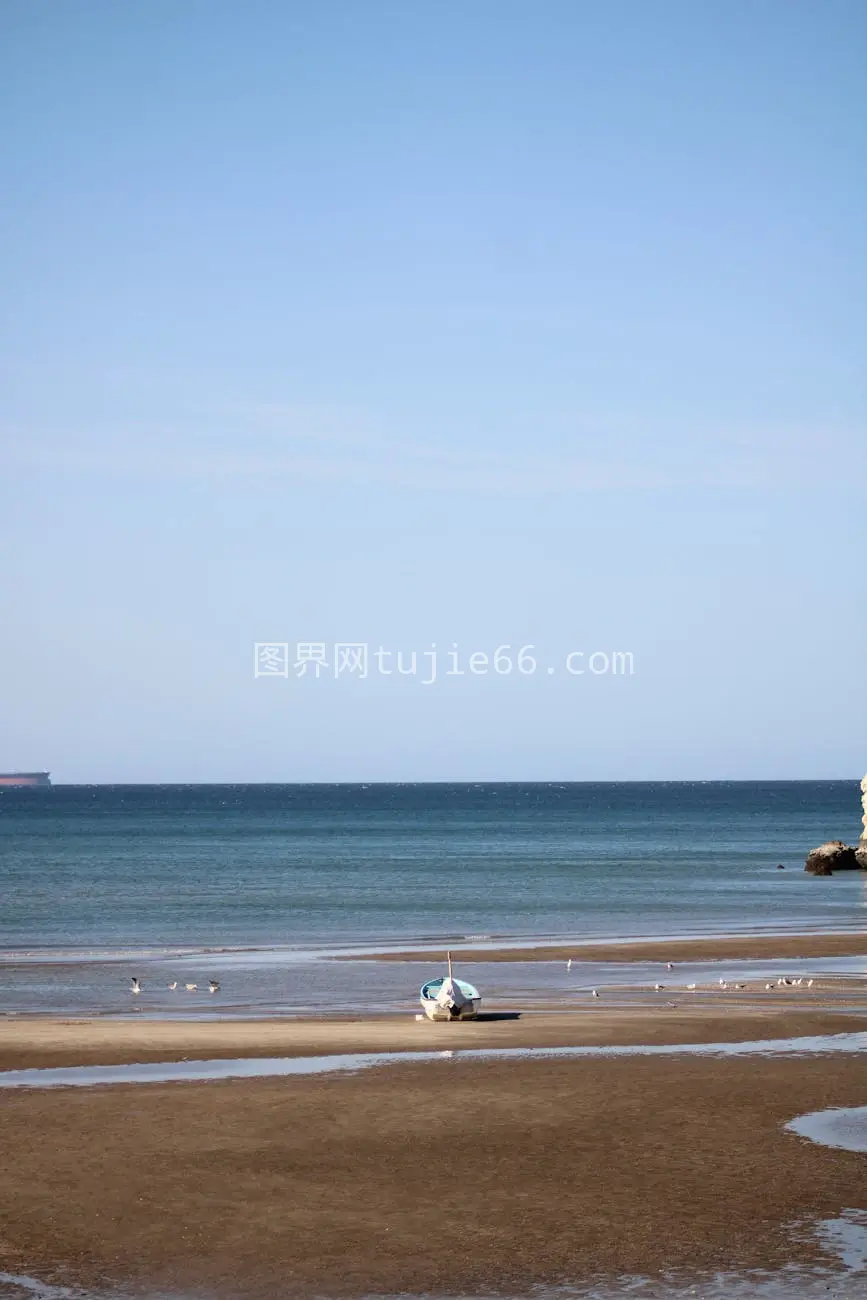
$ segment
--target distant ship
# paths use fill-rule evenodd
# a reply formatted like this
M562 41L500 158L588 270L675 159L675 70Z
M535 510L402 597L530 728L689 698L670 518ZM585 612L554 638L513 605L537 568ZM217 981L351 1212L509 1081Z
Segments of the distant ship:
M27 788L51 788L50 774L46 772L14 772L12 773L0 773L0 788L6 787Z

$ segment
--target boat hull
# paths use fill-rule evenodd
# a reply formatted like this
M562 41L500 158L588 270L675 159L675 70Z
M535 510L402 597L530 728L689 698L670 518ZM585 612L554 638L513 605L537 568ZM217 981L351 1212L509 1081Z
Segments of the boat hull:
M421 999L422 1008L427 1018L437 1022L453 1022L459 1020L467 1020L476 1018L481 998L475 998L465 1003L458 1008L450 1008L442 1005L434 1000L428 999Z

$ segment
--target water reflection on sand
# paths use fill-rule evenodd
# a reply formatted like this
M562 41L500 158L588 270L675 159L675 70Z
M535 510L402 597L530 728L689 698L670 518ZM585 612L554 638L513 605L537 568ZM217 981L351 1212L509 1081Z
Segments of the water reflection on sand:
M818 1144L854 1152L867 1152L867 1106L832 1108L798 1117L786 1125L787 1129Z
M330 960L285 949L210 953L98 957L13 960L0 953L3 976L3 1014L138 1016L157 1019L321 1015L374 1006L384 1013L405 1011L416 1005L417 992L423 980L441 972L443 953L433 953L430 962ZM763 1005L832 1003L840 1011L867 992L864 957L678 962L671 972L660 962L578 961L568 971L563 961L474 962L467 977L482 990L486 1008L553 1006L564 1009L656 1005L672 997L686 1000L689 1006L728 1005L743 997ZM814 984L764 990L782 975ZM139 976L144 987L140 996L130 996L130 976ZM208 978L221 980L219 996L209 995ZM601 1002L591 1002L591 988L602 990ZM720 992L720 977L730 984L728 992ZM665 987L663 995L654 990L657 982ZM198 985L194 991L185 990L186 983Z
M202 1082L216 1080L296 1076L344 1071L354 1072L380 1066L432 1063L447 1060L451 1064L488 1060L502 1061L678 1055L729 1057L751 1055L785 1057L832 1053L858 1053L867 1050L867 1031L740 1042L684 1044L595 1045L533 1048L469 1049L438 1051L404 1051L340 1054L305 1057L262 1057L21 1069L0 1072L0 1088L36 1088L178 1082Z

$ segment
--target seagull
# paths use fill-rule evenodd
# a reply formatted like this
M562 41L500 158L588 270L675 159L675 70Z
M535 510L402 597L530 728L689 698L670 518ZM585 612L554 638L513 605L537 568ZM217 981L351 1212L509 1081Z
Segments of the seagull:
M197 983L185 983L185 989L188 991L196 991L198 987Z
M594 988L594 989L591 990L591 995L594 999L598 999L600 995L599 994L598 990Z
M176 980L167 985L167 988L172 991L176 990L178 986L178 981Z
M141 993L142 987L138 977L132 977L130 983L131 992L136 995Z
M666 963L666 967L669 971L673 969L673 963L669 961L669 962Z
M696 983L691 983L687 985L687 989L690 990L695 991L697 987Z
M771 983L766 983L765 986L765 990L768 991L772 991L774 987L775 986Z
M726 988L726 982L724 978L720 977L719 981L719 986L724 988L725 986Z
M797 986L801 986L804 982L802 977L800 977L794 981Z
M658 983L656 983L654 987L656 992L657 991L664 991L664 986Z
M209 990L212 994L220 991L220 982L211 978L208 982L209 986Z
M810 978L807 982L807 987L810 988L813 986L814 982L813 978Z
M567 972L572 970L571 969L572 965L572 961L571 957L567 960L566 967Z

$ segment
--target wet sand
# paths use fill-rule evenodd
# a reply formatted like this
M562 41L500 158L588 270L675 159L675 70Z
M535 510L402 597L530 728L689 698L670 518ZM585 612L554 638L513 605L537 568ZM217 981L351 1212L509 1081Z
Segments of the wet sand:
M522 947L504 945L490 948L455 945L453 951L464 961L488 962L565 961L646 962L691 962L717 960L755 960L774 959L789 960L845 956L867 956L867 933L859 934L821 934L797 936L751 936L692 939L648 940L578 944L562 943ZM417 961L429 963L441 955L429 950L409 949L395 952L363 953L335 960Z
M782 1130L783 1123L806 1111L864 1102L864 1062L856 1058L761 1059L631 1058L613 1060L468 1062L459 1057L343 1075L273 1080L13 1092L0 1104L0 1270L28 1274L94 1286L113 1283L227 1297L348 1296L406 1293L524 1295L536 1283L580 1282L595 1275L771 1267L819 1258L817 1246L793 1237L789 1224L831 1218L864 1202L865 1156L821 1147Z
M791 1228L865 1206L867 1156L820 1147L782 1129L800 1113L864 1103L864 1057L535 1059L471 1061L457 1056L313 1077L10 1091L0 1096L0 1271L95 1287L116 1285L224 1300L315 1296L526 1294L535 1285L674 1270L736 1271L820 1260L819 1245ZM263 1020L9 1017L0 1019L0 1069L218 1058L327 1055L407 1050L733 1042L867 1030L865 981L828 978L813 987L764 992L758 982L739 992L640 991L641 1004L503 1008L472 1023L434 1025L411 1014ZM824 956L854 951L841 937L819 936ZM721 955L765 956L738 947ZM840 993L861 1015L840 1009Z

